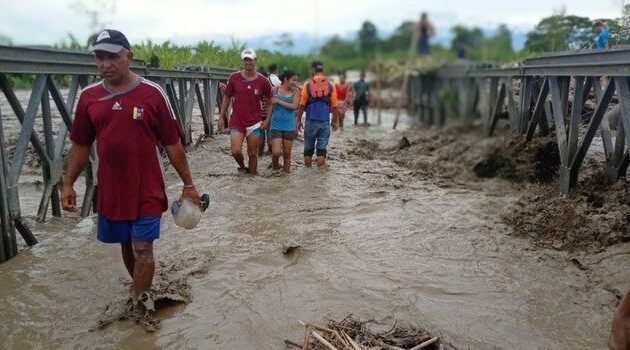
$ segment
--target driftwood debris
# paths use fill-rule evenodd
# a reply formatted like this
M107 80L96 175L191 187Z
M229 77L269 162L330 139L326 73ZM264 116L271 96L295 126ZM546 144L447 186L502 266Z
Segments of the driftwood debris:
M285 345L305 350L441 350L446 348L439 337L434 337L422 328L410 327L397 327L397 323L388 331L380 333L371 331L368 325L374 320L361 321L351 315L339 322L330 319L326 326L314 324L309 324L299 321L305 328L304 340L302 344L286 339ZM450 345L449 348L455 349Z

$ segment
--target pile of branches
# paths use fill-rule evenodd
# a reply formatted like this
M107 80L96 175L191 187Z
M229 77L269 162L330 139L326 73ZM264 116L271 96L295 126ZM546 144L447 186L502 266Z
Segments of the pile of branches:
M388 332L376 333L370 330L367 325L374 320L362 321L355 318L350 315L340 322L329 320L327 325L306 324L299 321L305 328L304 340L301 344L286 339L284 344L304 350L425 350L441 350L445 347L439 337L433 337L427 331L417 328L406 328L396 327L396 323Z

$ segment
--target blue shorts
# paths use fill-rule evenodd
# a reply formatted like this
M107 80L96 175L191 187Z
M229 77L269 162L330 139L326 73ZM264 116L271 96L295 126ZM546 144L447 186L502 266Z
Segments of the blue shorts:
M259 128L257 128L252 130L250 135L261 137L263 136L263 133L261 129ZM230 134L233 135L236 133L244 134L243 132L237 129L233 128L230 129Z
M150 242L159 238L160 230L160 216L143 216L136 220L110 220L103 216L99 215L98 222L97 237L99 241L106 243L130 243L132 240Z

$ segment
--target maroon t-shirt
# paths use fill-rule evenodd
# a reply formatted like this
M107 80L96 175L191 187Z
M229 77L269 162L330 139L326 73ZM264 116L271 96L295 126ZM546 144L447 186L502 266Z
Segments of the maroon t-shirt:
M254 79L248 80L239 72L231 73L225 91L225 95L234 98L232 112L229 123L229 127L244 133L247 127L254 125L262 120L262 111L261 104L264 99L271 99L272 95L270 81L259 73Z
M102 82L86 87L81 93L77 106L70 136L73 142L83 145L91 145L96 139L96 147L99 160L97 174L98 185L97 206L99 214L111 220L135 220L142 216L160 216L168 207L158 145L171 145L180 141L181 132L168 99L159 85L141 78L137 85L125 93L116 94L106 89Z

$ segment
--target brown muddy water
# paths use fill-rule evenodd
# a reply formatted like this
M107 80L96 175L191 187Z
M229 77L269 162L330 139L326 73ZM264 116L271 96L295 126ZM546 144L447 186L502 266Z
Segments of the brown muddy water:
M513 237L501 218L524 190L505 180L444 181L421 175L384 157L372 157L357 149L374 142L383 147L395 146L403 136L418 132L407 116L400 131L391 131L392 113L385 112L383 126L351 126L331 137L329 168L324 171L302 167L300 140L294 145L292 174L285 176L266 168L270 156L262 157L259 177L237 173L225 134L207 140L188 155L197 185L213 199L198 227L189 231L176 227L168 213L163 218L161 239L157 241L156 260L180 265L205 264L189 277L191 302L161 309L156 316L163 322L159 331L149 334L131 321L116 322L102 329L94 329L104 307L127 296L129 280L116 246L98 243L95 238L96 219L94 215L82 220L74 214L64 213L62 218L50 218L44 223L29 222L40 243L0 266L0 348L12 349L155 348L178 349L284 349L283 338L299 340L304 332L297 320L320 322L326 317L339 320L350 314L373 319L385 326L395 323L421 326L461 349L604 349L611 315L617 300L614 291L628 288L628 245L621 244L592 253L571 253L534 247L528 239ZM40 191L34 183L27 183L21 188L22 212L34 217ZM167 170L167 192L173 201L181 185L172 167ZM301 246L288 256L282 253L284 246ZM570 260L576 257L588 267L579 266Z

